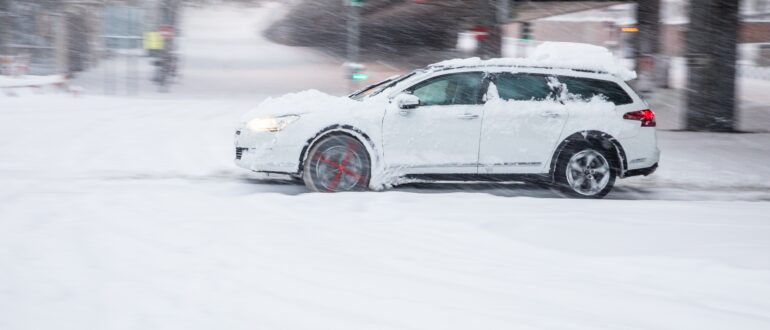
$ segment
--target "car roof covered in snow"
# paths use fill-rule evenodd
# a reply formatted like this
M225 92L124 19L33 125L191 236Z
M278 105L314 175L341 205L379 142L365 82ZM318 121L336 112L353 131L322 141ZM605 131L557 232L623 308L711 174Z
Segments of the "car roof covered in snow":
M440 62L427 66L432 70L445 70L459 68L482 67L515 67L549 69L563 69L576 71L609 74L626 81L636 79L636 72L627 68L606 48L589 44L554 42L547 42L538 46L530 56L525 58L500 58L484 60L477 57L464 59L457 59Z

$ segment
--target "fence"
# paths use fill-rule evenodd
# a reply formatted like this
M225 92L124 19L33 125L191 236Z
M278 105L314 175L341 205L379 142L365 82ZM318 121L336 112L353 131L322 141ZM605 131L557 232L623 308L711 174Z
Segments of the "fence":
M0 55L0 75L11 76L19 76L28 74L30 71L29 65L30 65L30 57L25 55L19 56Z
M3 70L7 74L19 75L21 70L23 74L30 74L43 75L57 72L56 54L54 46L54 41L57 31L54 23L60 18L54 13L50 11L48 6L32 2L14 1L10 3L9 11L3 14L3 28L9 30L3 32L7 42L6 47L7 52L4 59ZM8 55L17 55L8 60ZM10 63L14 63L12 68Z

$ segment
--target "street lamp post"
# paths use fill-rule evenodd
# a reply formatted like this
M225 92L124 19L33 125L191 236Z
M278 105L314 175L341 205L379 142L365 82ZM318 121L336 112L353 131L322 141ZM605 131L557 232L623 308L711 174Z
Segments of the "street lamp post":
M488 33L488 37L480 44L479 51L480 55L487 58L502 57L503 26L510 21L510 11L511 0L480 0L478 5L480 24L485 27Z
M358 63L360 52L360 9L363 5L363 0L350 0L348 6L348 34L347 51L348 63Z
M360 40L361 10L364 0L345 0L348 9L347 40L347 58L346 69L347 79L349 83L349 89L351 92L357 89L358 85L358 81L366 80L367 76L363 73L364 67L360 62Z

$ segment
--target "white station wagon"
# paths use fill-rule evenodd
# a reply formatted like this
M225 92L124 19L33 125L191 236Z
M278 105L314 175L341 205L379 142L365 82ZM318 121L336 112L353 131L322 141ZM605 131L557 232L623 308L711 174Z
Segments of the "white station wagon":
M589 65L560 65L528 59L502 59L490 60L468 59L444 62L375 84L346 97L335 97L316 91L308 91L265 100L237 130L235 138L236 164L251 171L286 175L302 180L310 190L328 192L377 190L412 181L521 181L552 185L569 197L600 198L608 194L617 178L651 174L657 169L660 151L657 146L655 113L623 80L636 75L616 71L611 73Z

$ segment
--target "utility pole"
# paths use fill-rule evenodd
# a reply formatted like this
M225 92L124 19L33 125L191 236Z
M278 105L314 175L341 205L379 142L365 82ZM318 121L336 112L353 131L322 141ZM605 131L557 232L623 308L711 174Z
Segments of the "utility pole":
M497 0L496 6L497 16L497 24L501 27L510 22L511 16L511 4L512 0Z
M153 79L158 85L160 92L169 92L169 86L173 83L173 79L177 74L177 60L175 39L179 32L177 28L178 18L178 12L181 2L180 0L162 0L160 10L160 22L161 26L159 27L163 40L163 46L159 48L158 58L155 62L156 72Z
M351 92L358 89L358 82L367 79L367 75L363 73L365 67L360 62L360 40L361 10L364 0L343 0L347 2L348 13L347 28L347 55L346 72L349 83L349 89Z
M171 26L176 28L177 13L179 8L179 0L163 0L161 10L161 18L162 24Z
M348 24L347 57L348 63L358 63L360 54L360 9L363 5L363 1L350 0L348 7Z
M690 21L686 37L688 72L688 83L686 91L686 129L694 131L734 132L736 122L736 67L739 24L739 0L704 0L690 2Z
M502 25L508 22L510 13L510 0L479 0L477 6L480 20L479 25L485 28L487 35L481 42L479 48L479 55L485 58L493 58L502 56L502 38L503 36Z

